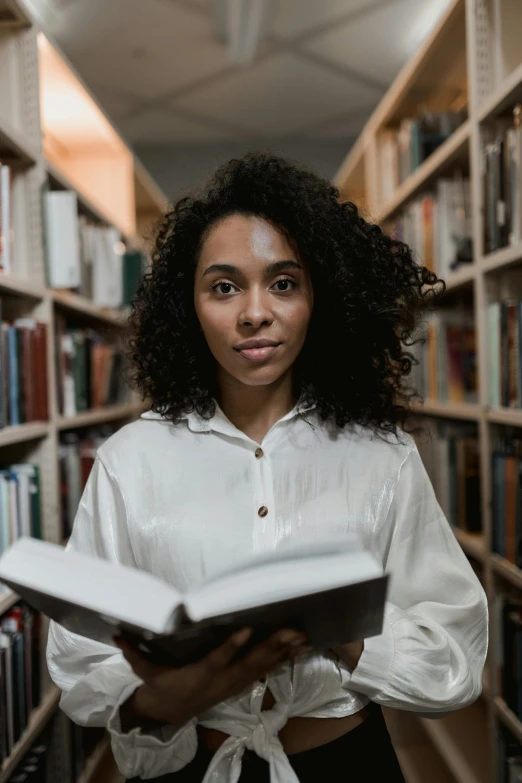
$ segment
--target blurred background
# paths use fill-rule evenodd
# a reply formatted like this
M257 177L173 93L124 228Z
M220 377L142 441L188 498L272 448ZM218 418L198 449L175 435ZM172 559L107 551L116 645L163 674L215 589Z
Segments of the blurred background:
M168 205L205 181L217 165L248 150L260 148L299 160L338 185L341 198L355 201L365 216L411 246L418 260L446 280L446 292L433 313L427 311L412 379L423 400L415 413L431 434L418 441L422 457L455 535L488 593L492 639L481 698L471 707L436 720L388 711L386 717L407 783L520 783L522 779L522 71L522 0L0 0L0 553L22 534L65 544L98 446L123 424L139 416L146 406L126 387L122 341L128 309L148 263L153 225ZM0 783L120 783L104 730L76 728L58 709L59 694L49 680L44 663L46 621L4 588L0 593Z

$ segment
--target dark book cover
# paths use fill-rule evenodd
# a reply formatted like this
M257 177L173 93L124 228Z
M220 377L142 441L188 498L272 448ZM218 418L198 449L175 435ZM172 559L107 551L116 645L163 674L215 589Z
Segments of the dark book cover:
M507 407L509 403L509 370L508 372L509 362L508 333L508 306L506 302L501 302L500 333L501 345L501 405Z
M41 491L40 470L38 464L33 464L33 474L30 478L31 506L31 535L36 538L42 539L41 499Z
M19 332L22 345L22 372L23 406L25 417L25 421L29 422L34 421L36 417L34 412L36 387L35 386L36 379L34 375L33 340L32 334L33 330L25 327L19 327Z
M27 420L27 416L25 394L25 386L24 375L25 371L24 360L24 329L15 326L16 334L17 368L18 374L18 400L19 422L24 424Z
M64 413L64 405L63 382L65 371L65 359L62 348L62 338L66 330L66 323L63 316L57 314L55 318L55 341L56 348L55 353L56 390L58 406L58 411L62 416Z
M492 504L493 526L493 547L495 552L501 556L505 556L505 472L504 468L505 456L502 452L497 451L492 454Z
M43 421L49 419L48 402L47 356L47 328L45 324L37 322L36 326L32 333L33 347L33 375L35 391L34 411L36 420Z
M15 426L21 423L19 408L19 376L18 363L17 340L17 336L15 327L9 326L7 331L8 351L9 379L9 424Z

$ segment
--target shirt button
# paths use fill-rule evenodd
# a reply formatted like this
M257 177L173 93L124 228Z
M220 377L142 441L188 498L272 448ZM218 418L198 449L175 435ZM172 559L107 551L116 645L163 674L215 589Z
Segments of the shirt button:
M268 510L266 506L261 506L258 511L258 516L262 518L267 516L268 512Z
M258 459L262 458L264 456L264 452L263 451L260 447L255 450L255 457Z

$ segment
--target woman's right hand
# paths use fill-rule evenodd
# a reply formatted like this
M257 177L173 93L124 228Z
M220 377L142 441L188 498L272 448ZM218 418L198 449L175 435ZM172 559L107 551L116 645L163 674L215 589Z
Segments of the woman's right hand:
M305 635L291 630L279 631L264 642L256 646L239 660L234 660L238 652L247 642L251 635L250 629L243 629L233 635L223 644L197 663L178 668L153 664L120 637L115 638L115 644L119 647L135 673L143 682L120 710L122 730L127 732L136 726L169 725L180 727L193 717L223 701L239 694L252 684L279 667L286 661L308 650Z

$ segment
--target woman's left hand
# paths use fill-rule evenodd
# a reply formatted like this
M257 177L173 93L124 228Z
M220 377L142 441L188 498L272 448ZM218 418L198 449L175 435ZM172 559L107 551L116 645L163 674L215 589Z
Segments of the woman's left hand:
M333 650L349 668L352 672L356 667L364 649L364 641L359 641L337 646Z

